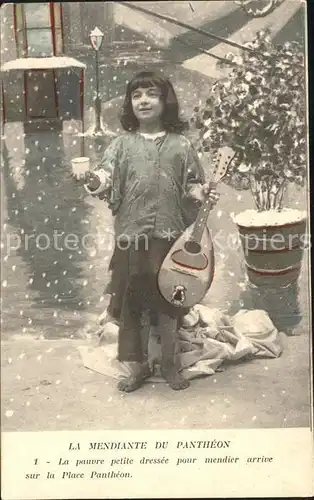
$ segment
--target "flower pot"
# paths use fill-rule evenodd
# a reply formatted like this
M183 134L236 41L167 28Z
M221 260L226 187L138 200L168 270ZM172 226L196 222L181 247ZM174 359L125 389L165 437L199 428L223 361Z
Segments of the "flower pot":
M234 216L234 221L237 225L244 254L247 274L250 283L256 286L265 286L271 288L286 287L298 280L301 269L303 253L306 243L306 233L307 219L306 212L292 209L285 209L279 212L274 210L259 212L251 209Z

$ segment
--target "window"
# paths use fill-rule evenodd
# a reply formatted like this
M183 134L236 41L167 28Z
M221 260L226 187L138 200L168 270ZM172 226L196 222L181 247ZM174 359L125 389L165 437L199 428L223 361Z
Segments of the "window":
M18 55L18 57L44 57L57 56L63 53L62 13L62 7L61 3L50 2L52 3L34 3L14 4L15 35Z

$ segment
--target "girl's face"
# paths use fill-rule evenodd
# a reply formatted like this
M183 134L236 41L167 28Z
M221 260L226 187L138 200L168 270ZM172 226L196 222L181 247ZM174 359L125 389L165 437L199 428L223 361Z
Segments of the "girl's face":
M158 87L152 86L151 87L145 88L140 87L133 91L131 95L131 100L134 114L137 119L140 123L151 123L158 122L160 118L163 111L163 104L161 98L161 91Z

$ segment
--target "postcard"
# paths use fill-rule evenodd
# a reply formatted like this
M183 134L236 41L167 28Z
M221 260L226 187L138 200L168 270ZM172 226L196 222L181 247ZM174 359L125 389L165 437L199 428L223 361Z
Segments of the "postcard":
M309 497L313 495L313 462L311 268L307 48L307 4L300 0L4 3L1 9L1 261L2 499L9 500L164 498L224 498Z

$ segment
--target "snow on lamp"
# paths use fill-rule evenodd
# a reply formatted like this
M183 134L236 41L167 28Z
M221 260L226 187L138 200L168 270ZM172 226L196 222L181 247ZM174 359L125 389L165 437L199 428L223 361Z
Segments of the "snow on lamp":
M95 27L94 30L91 31L90 36L90 41L93 49L97 51L100 49L104 37L104 33L97 27Z

